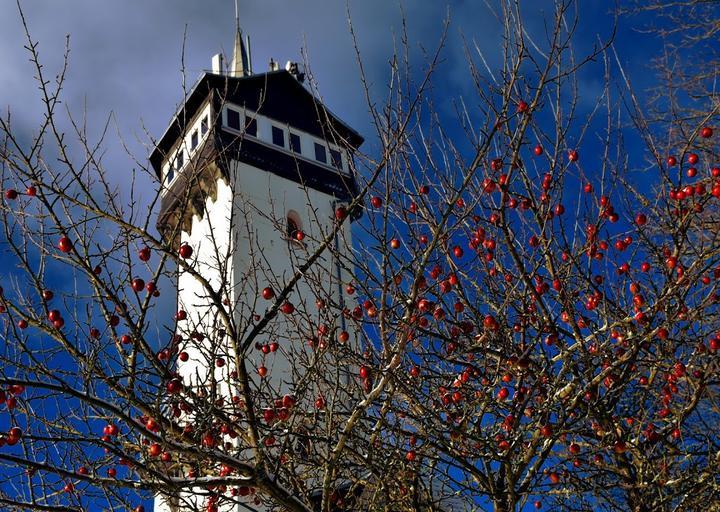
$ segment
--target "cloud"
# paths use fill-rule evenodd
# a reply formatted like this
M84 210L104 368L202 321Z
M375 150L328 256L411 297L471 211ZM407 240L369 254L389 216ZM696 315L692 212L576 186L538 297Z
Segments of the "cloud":
M85 107L91 132L100 128L111 110L117 119L119 133L123 135L132 152L143 160L149 153L143 125L157 138L162 134L182 98L181 55L184 33L184 62L188 89L209 65L212 54L231 50L235 20L233 1L174 0L170 2L98 2L94 0L26 1L21 2L49 79L60 69L66 34L70 35L71 61L63 98L68 109L80 117ZM468 74L463 43L478 44L493 68L501 64L502 27L483 2L455 0L448 3L407 1L402 4L378 0L350 1L349 7L367 74L376 98L383 100L393 48L400 45L404 12L414 72L423 70L423 51L432 51L436 46L449 11L452 24L434 92L444 103L436 106L452 113L452 100L463 94L468 104L473 104L474 89ZM265 71L270 57L280 62L301 59L301 48L306 46L312 70L328 107L366 136L371 146L373 131L361 87L349 30L345 2L321 0L290 2L286 0L240 1L240 19L243 30L251 36L255 72ZM23 126L34 126L41 121L42 110L17 11L13 2L7 1L0 8L0 54L4 69L0 76L0 108L11 107ZM547 17L552 13L552 0L539 0L523 5L526 28L541 42L545 41ZM117 185L124 186L131 163L119 144L110 141L104 161ZM599 13L592 12L592 19L585 20L587 32L581 32L580 44L594 43Z
M66 0L62 2L22 2L33 37L39 42L40 55L48 72L57 72L61 63L65 35L70 33L71 61L65 95L68 107L78 114L87 103L89 118L99 124L111 109L117 114L122 133L140 133L140 118L155 136L162 133L182 96L180 71L183 34L187 28L185 63L189 85L209 66L211 54L231 48L234 24L234 9L230 1L199 2L188 0L168 2L99 2L88 0ZM241 25L251 36L255 71L265 71L270 56L281 62L300 59L300 49L306 44L313 71L329 106L352 124L368 129L367 116L348 28L345 3L314 0L299 2L270 0L262 2L240 2ZM3 57L4 71L0 80L0 104L12 106L22 117L39 119L40 107L22 32L17 11L11 2L5 2L0 20L0 53ZM351 2L350 7L369 77L381 93L393 44L398 44L402 28L400 4L392 2ZM447 9L441 2L412 2L405 8L411 44L415 52L421 45L429 49L436 44ZM483 11L460 1L457 29L481 33L493 22ZM448 54L453 61L459 38L456 31Z

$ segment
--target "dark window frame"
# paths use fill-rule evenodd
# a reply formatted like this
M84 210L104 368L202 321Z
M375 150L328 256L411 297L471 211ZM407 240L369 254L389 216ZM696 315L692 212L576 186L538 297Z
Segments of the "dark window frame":
M342 160L342 155L341 151L330 148L329 150L330 156L330 160L331 166L337 169L341 170L343 169Z
M200 131L203 136L208 132L209 128L209 122L208 115L205 115L202 120L201 123Z
M249 116L245 116L245 134L250 135L257 138L257 119Z
M281 128L273 125L271 131L273 144L280 147L285 148L285 131Z
M327 164L327 150L325 145L316 142L314 143L315 155L315 160L316 160L322 163Z
M230 108L227 108L227 126L232 129L240 131L240 112Z
M197 147L199 143L199 132L196 128L191 134L191 143L190 145L191 151L194 151Z
M302 148L300 135L289 131L289 147L290 151L298 154L302 154Z

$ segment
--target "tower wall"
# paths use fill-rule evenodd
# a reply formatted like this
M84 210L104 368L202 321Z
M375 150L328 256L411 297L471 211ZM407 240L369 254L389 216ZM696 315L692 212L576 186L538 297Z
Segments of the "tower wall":
M261 298L261 289L270 285L277 294L332 230L336 200L332 195L315 190L243 162L232 160L230 164L230 180L218 179L215 198L207 198L205 215L193 217L191 232L182 232L181 241L193 247L192 267L216 289L224 285L225 309L231 312L242 339L273 302ZM298 283L288 298L297 308L296 315L279 314L253 343L247 355L247 366L256 384L262 386L265 396L279 398L294 391L293 384L301 378L303 365L311 364L313 350L299 331L313 332L323 320L323 313L315 303L318 296L334 307L328 310L336 313L350 279L349 273L339 268L331 252L327 250ZM208 381L208 372L213 371L218 385L216 393L228 400L236 393L231 376L234 357L228 340L217 336L217 329L223 326L214 312L216 307L199 281L189 273L181 271L178 280L178 308L187 312L187 320L179 322L178 330L185 337L179 349L189 353L188 361L178 363L177 370L186 385L197 389L197 383ZM301 242L288 238L286 222L289 213L297 221L306 238ZM343 249L351 247L349 220L331 245ZM281 349L265 355L254 343L267 344L277 341ZM188 508L174 509L158 497L154 509L159 512L177 512ZM220 368L208 356L211 343L217 344L214 351L226 361ZM200 508L203 500L188 492L183 498ZM262 382L255 369L264 365L269 373ZM202 342L187 335L195 330L204 336ZM313 399L320 390L311 388L306 394ZM326 337L328 342L335 342L335 330ZM341 382L346 383L347 375L343 369L337 369L342 375ZM334 325L338 329L351 329L343 324ZM221 506L222 511L235 509Z
M277 293L294 275L297 269L316 251L322 240L332 232L336 199L331 195L315 190L241 162L235 162L236 202L234 210L236 217L237 249L233 253L233 270L235 286L236 320L239 325L246 325L252 321L251 314L263 315L272 302L263 300L259 294L264 287L271 286ZM266 334L256 339L261 344L277 341L281 347L278 352L263 356L262 351L251 350L249 358L256 368L263 364L269 369L268 381L279 396L291 392L292 370L299 365L294 356L307 355L308 340L299 338L300 330L310 331L310 323L316 327L323 322L324 311L319 310L315 302L318 297L337 305L343 298L342 291L351 278L347 272L339 268L331 252L327 249L297 284L288 299L296 308L296 314L288 316L280 313ZM299 227L306 235L302 242L290 239L286 232L286 219L289 214L299 220ZM351 246L349 222L345 222L336 242L341 251Z

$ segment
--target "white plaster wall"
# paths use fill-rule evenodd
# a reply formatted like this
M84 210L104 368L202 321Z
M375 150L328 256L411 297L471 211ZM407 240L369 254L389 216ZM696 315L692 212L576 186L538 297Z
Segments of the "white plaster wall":
M182 241L192 245L194 267L216 288L224 281L230 284L229 297L236 323L242 326L254 321L252 314L262 315L271 303L258 296L264 287L270 285L278 292L318 245L318 241L330 232L334 222L335 199L330 195L304 188L299 184L243 163L233 162L234 175L231 179L235 190L221 180L217 185L217 199L208 201L206 215L202 218L194 217L192 233L182 233ZM258 341L266 343L277 339L281 344L281 351L263 357L261 350L250 349L247 365L258 383L259 378L253 371L264 363L270 373L264 383L277 398L293 391L292 360L299 351L308 350L305 339L287 339L293 328L283 328L284 317L281 313L273 323L275 335L261 337ZM204 288L194 277L181 271L178 283L178 308L188 312L188 325L202 324L201 332L211 333L212 314ZM351 278L344 271L339 278L334 260L327 253L310 273L313 279L320 279L331 300L338 302L343 294L338 285L342 283L342 291ZM188 351L189 361L178 363L178 370L186 385L193 385L206 377L209 363L195 342L186 339L180 350ZM317 314L315 293L305 280L301 280L289 299L298 308ZM304 245L287 241L285 234L285 218L289 210L296 211L301 220L301 228L306 234ZM340 247L351 247L350 223L346 220L339 241ZM211 366L220 380L226 380L233 366L229 357L226 366L221 369ZM154 509L159 512L170 512L170 508L158 497ZM223 393L230 393L226 386ZM349 324L347 330L353 333Z
M277 292L293 277L298 268L317 248L321 240L331 232L334 223L335 197L312 189L305 189L302 185L244 163L236 162L236 182L238 192L235 197L237 248L233 255L233 269L237 292L235 298L241 304L255 304L254 313L263 315L272 302L257 298L263 288L269 285ZM281 351L264 356L259 350L250 350L249 361L255 368L263 364L270 370L267 380L279 397L292 391L291 369L293 365L287 358L294 352L307 348L306 339L283 339L294 332L293 327L283 328L286 317L281 312L274 321L278 336L264 336L258 340L262 343L277 341L281 344ZM336 263L328 251L308 273L308 279L301 279L289 299L297 308L317 317L315 282L322 281L322 293L329 293L332 301L338 302L340 295L340 283L343 291L351 276L343 272L339 280ZM288 240L285 235L285 217L290 210L299 213L302 231L307 235L302 245ZM351 246L349 221L344 223L339 242L341 248ZM250 311L235 311L237 323L248 323Z
M217 184L217 195L215 201L208 199L206 206L206 213L201 220L195 215L191 234L182 233L181 242L188 243L193 249L192 262L196 271L207 280L214 290L220 290L224 283L228 283L232 275L231 262L231 208L233 195L231 186L220 179ZM178 281L178 308L188 312L188 320L180 323L180 328L199 325L198 330L209 337L213 334L212 325L216 319L215 308L212 304L204 285L189 273L181 272ZM188 383L195 383L194 376L198 375L202 381L207 374L207 359L201 355L198 342L186 339L183 347L190 357L189 362L178 362L178 370Z
M180 242L189 244L193 249L192 259L187 260L216 290L231 277L230 238L230 231L232 196L232 187L221 180L217 184L217 195L215 200L208 199L206 206L207 211L202 219L195 215L191 233L182 233ZM178 308L187 311L188 319L178 323L180 333L190 326L209 335L213 319L211 303L201 282L187 272L180 272L178 283ZM189 359L186 363L178 361L177 370L186 385L192 386L205 380L208 369L208 361L200 349L200 344L186 338L180 346L180 350L188 351ZM183 493L183 499L194 504L194 508L200 509L204 503L202 498L189 493ZM169 505L160 497L156 497L154 508L155 512L173 512Z

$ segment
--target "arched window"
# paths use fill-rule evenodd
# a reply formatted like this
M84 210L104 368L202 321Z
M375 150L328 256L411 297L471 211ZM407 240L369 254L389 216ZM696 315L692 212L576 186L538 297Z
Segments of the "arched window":
M291 210L287 213L286 220L286 231L285 233L288 240L294 242L301 242L304 237L302 230L302 226L299 215L295 211Z

